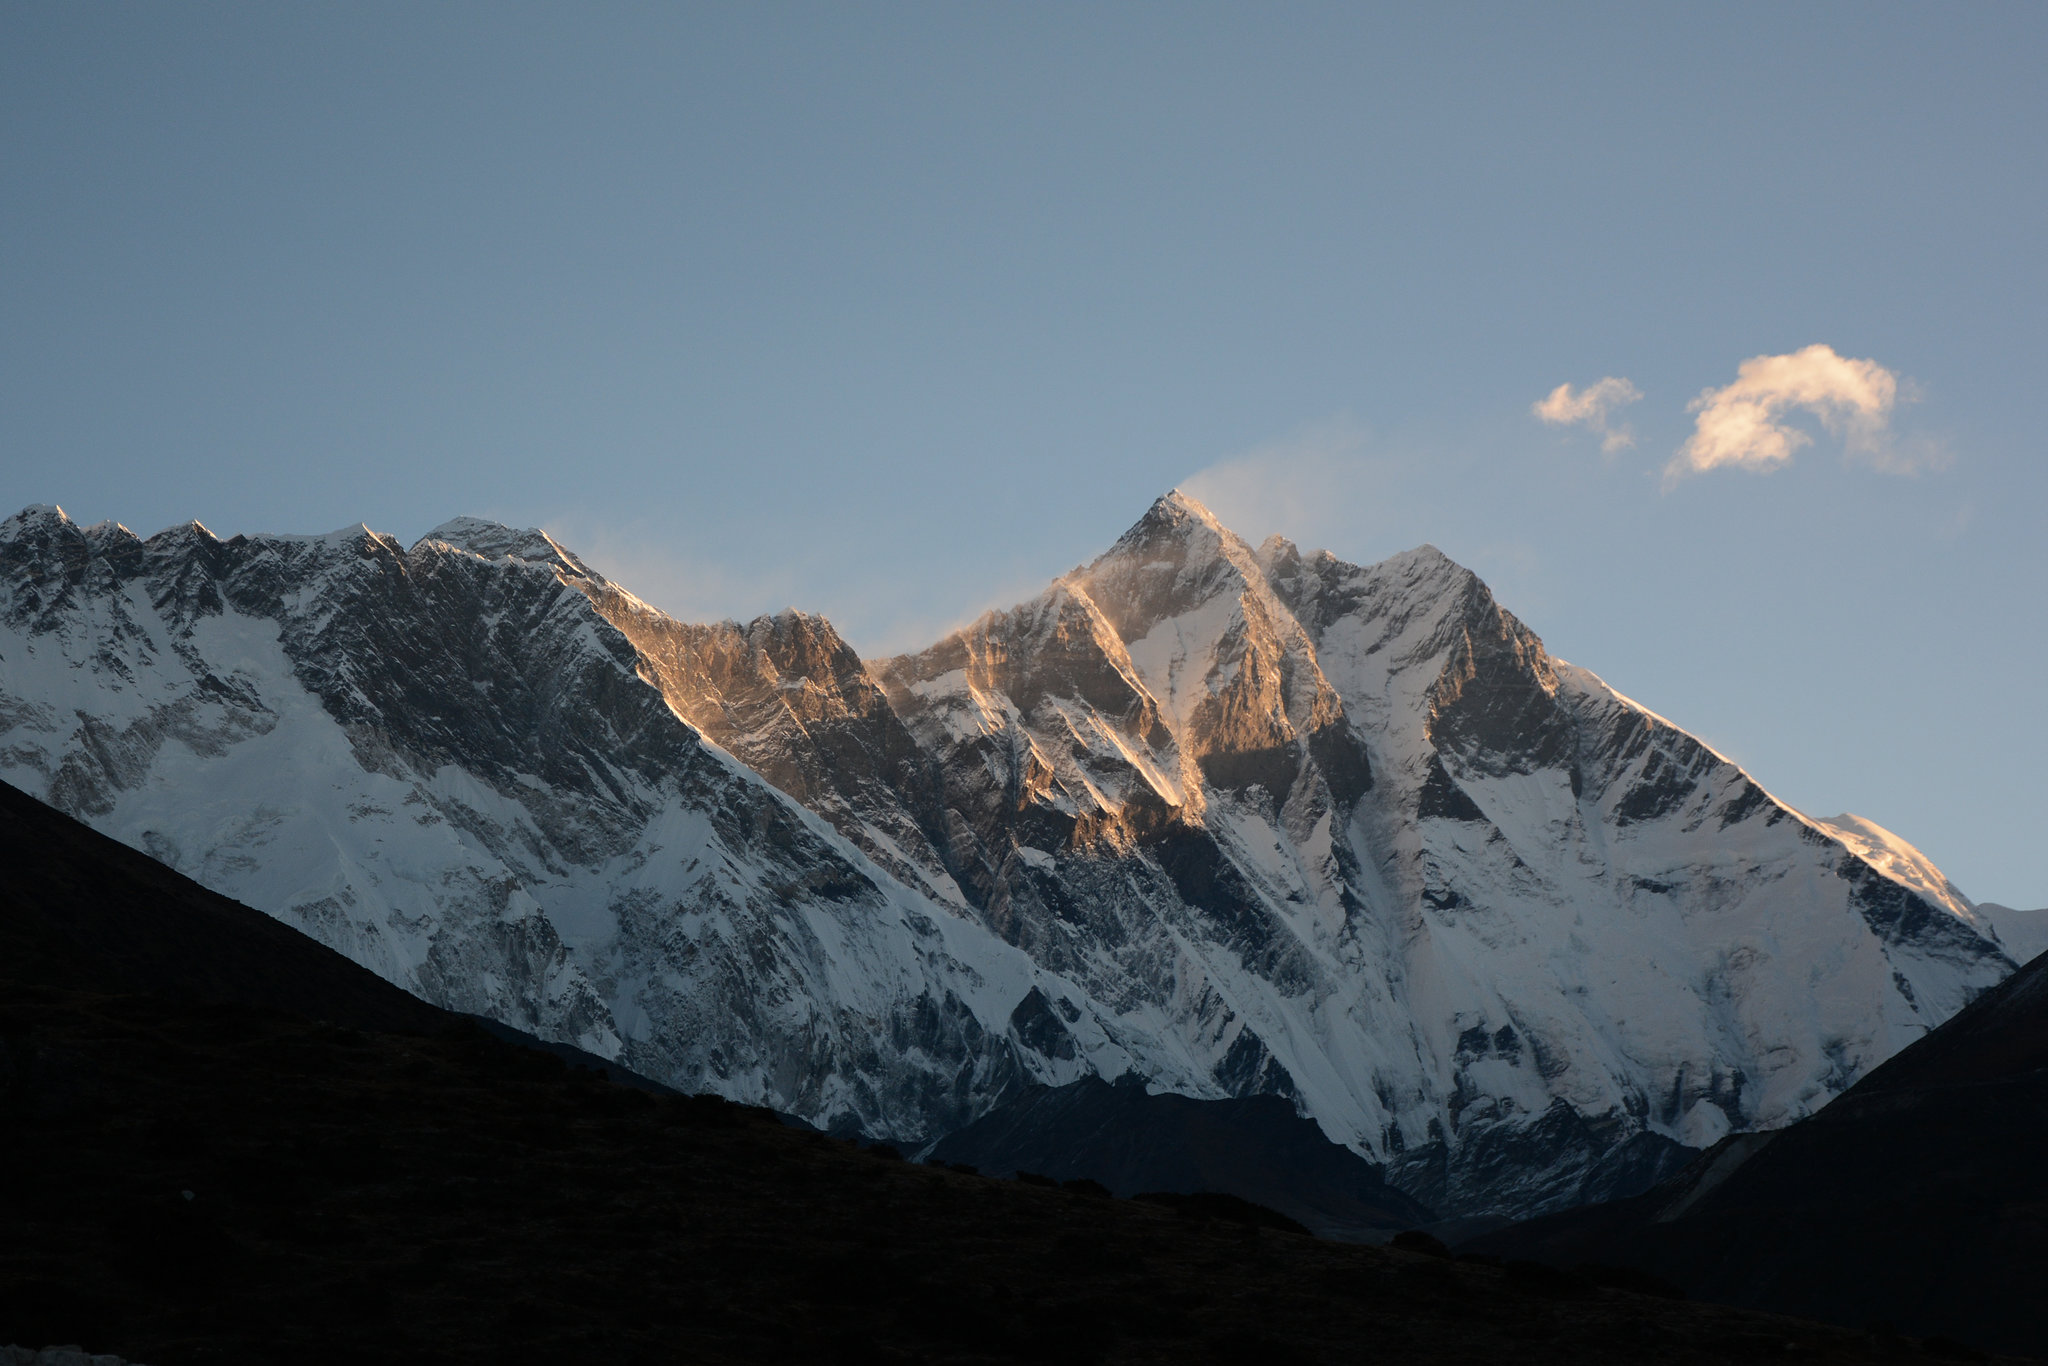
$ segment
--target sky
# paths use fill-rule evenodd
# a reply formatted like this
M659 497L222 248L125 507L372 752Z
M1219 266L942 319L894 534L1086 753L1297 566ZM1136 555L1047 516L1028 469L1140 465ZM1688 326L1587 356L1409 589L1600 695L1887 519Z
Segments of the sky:
M409 541L458 513L544 527L641 597L693 620L797 607L824 613L869 657L916 647L1094 557L1168 489L1183 486L1254 543L1272 531L1363 563L1427 541L1477 571L1550 648L1734 757L1773 793L1818 817L1854 810L1920 845L1973 899L2046 905L2048 396L2048 6L1683 5L449 4L10 4L0 9L0 498L152 531L196 516L222 535L368 525Z

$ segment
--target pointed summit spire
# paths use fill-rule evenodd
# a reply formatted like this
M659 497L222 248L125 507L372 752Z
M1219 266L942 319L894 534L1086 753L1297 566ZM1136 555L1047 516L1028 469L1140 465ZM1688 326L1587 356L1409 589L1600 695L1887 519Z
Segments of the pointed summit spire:
M1180 487L1175 487L1156 500L1147 514L1147 518L1160 517L1194 520L1221 531L1221 523L1207 506Z
M1180 488L1174 488L1154 501L1145 514L1122 535L1104 558L1141 547L1169 541L1183 543L1204 532L1220 541L1231 535L1206 506Z
M32 504L25 507L18 513L0 522L0 540L13 540L32 530L45 534L57 528L75 526L68 514L59 506L51 504Z

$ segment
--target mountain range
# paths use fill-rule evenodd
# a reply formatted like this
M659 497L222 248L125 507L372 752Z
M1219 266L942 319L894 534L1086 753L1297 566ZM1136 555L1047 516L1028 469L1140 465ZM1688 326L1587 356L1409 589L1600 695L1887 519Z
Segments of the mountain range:
M1278 1097L1440 1216L1529 1215L1644 1189L1728 1135L1799 1121L2014 971L2004 936L2036 922L1975 907L1905 842L1858 818L1809 819L1694 737L1549 652L1473 575L1428 546L1362 568L1275 538L1254 549L1180 493L1161 498L1110 550L1033 598L902 658L863 661L824 619L792 611L746 623L683 624L634 597L543 533L457 518L408 547L360 526L325 536L216 536L195 522L147 538L36 507L0 523L0 777L203 883L279 918L428 1001L564 1042L681 1089L766 1105L826 1128L923 1148L1030 1091L1100 1077L1200 1099Z

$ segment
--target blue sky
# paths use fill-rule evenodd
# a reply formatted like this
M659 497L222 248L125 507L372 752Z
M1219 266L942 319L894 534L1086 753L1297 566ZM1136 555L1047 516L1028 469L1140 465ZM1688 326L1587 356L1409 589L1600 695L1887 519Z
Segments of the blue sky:
M2013 5L1315 7L1310 5L138 6L18 4L0 10L0 493L150 530L196 515L218 531L323 530L360 520L408 539L459 512L546 525L645 597L693 618L801 606L829 614L866 654L911 647L1090 558L1170 486L1188 485L1252 540L1274 530L1364 561L1428 540L1479 571L1552 648L1724 749L1779 795L1819 816L1852 809L1919 843L1974 898L2040 906L2048 744L2043 360L2048 354L2047 8ZM1874 436L1841 409L1782 404L1773 419L1811 440L1774 466L1666 474L1696 429L1695 397L1736 384L1742 362L1821 344L1897 381ZM1607 452L1596 429L1538 421L1537 401L1611 377L1630 382L1633 446Z

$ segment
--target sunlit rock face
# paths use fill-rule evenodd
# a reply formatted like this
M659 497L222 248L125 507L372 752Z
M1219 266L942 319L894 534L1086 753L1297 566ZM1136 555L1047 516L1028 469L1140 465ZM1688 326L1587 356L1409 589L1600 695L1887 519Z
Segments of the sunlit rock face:
M586 571L574 580L598 610L639 652L642 667L677 714L770 783L816 812L896 878L942 903L959 903L961 895L948 873L946 820L937 768L910 736L861 660L825 619L791 610L748 623L688 624L676 621Z
M1274 539L1254 551L1189 498L1170 494L1095 563L920 653L866 665L822 619L798 613L706 626L672 621L541 535L463 518L406 549L368 532L217 540L195 524L146 540L34 509L0 526L0 774L219 889L286 919L422 995L569 1040L666 1079L909 1142L937 1137L1023 1084L1129 1072L1189 1096L1282 1095L1441 1213L1530 1212L1636 1189L1730 1129L1776 1126L1805 1115L2013 968L1974 910L1935 873L1887 854L1883 831L1808 821L1697 741L1545 650L1475 577L1427 546L1363 568Z

